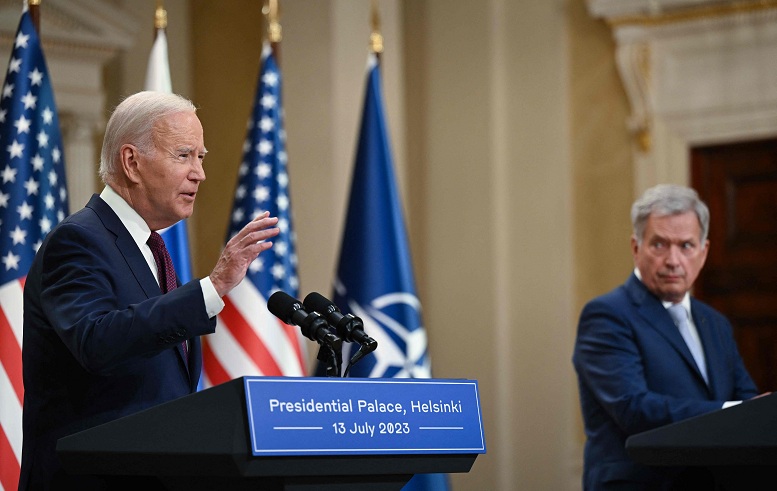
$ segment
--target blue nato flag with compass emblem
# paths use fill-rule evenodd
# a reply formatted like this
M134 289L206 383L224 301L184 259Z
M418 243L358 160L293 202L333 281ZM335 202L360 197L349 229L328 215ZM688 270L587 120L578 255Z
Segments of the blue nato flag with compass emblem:
M425 331L422 321L420 301L417 297L411 257L401 202L395 179L392 156L382 101L380 66L375 55L371 54L369 59L363 111L346 221L334 289L333 300L344 314L350 313L362 319L365 332L379 343L377 350L367 355L350 369L350 377L391 378L431 378L431 366ZM407 490L444 490L448 488L446 475L418 474L402 489ZM346 364L355 351L353 342L343 347L343 360Z

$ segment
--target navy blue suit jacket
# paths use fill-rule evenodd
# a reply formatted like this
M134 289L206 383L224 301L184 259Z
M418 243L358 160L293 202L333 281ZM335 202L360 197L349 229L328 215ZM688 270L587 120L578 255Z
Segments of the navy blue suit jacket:
M34 260L24 287L23 369L24 388L22 469L19 489L53 489L64 487L66 480L55 453L56 441L62 437L194 392L198 383L201 366L201 348L198 336L214 332L217 319L208 318L199 281L192 281L164 295L139 248L112 209L95 194L85 208L67 218L47 235ZM181 344L186 339L191 341L189 361L184 360Z
M584 489L590 491L611 489L631 482L633 487L617 489L669 489L673 481L668 472L640 465L629 458L625 449L625 440L631 435L695 416L721 409L724 401L743 400L756 396L758 392L739 355L730 324L724 316L707 305L691 298L691 313L702 343L706 359L709 385L705 383L684 340L662 303L633 273L625 284L589 302L581 312L573 358L578 377L580 400L586 435L584 462Z

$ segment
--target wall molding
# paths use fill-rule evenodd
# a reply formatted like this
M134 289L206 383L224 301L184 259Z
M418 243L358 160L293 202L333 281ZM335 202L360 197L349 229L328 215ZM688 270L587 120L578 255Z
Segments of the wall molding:
M611 26L616 45L616 63L632 109L626 124L633 137L635 189L636 194L659 182L675 182L687 184L690 176L690 147L765 138L777 135L777 68L773 61L777 56L777 0L721 3L712 1L674 2L685 5L684 15L663 13L655 16L665 21L645 21L623 22L622 10L617 10L618 17L604 18ZM610 3L590 1L588 13L607 12L602 6ZM632 6L643 5L650 2L631 2Z
M118 7L111 3L98 0L48 0L40 6L40 29L44 53L54 91L60 121L68 180L70 210L81 208L96 189L98 156L95 147L95 141L105 125L105 91L103 77L103 66L121 51L128 49L134 44L140 23L133 13ZM0 1L0 58L8 60L21 14L21 1Z

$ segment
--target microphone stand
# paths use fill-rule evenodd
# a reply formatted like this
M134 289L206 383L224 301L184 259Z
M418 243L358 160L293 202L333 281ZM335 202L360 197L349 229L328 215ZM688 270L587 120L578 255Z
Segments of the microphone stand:
M318 360L326 365L326 377L341 377L342 355L342 341L335 343L328 344L321 343L317 358Z

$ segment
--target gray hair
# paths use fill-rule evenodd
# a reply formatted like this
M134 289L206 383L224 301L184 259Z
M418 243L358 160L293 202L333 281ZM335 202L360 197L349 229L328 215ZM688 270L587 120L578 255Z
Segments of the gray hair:
M691 211L695 212L699 222L701 230L699 239L702 246L706 241L709 229L710 212L707 206L699 197L696 191L688 187L671 184L660 184L645 191L641 197L634 202L631 209L631 219L635 236L638 244L642 243L644 233L649 215L664 216L681 214Z
M152 91L143 91L126 97L115 109L106 126L100 161L99 174L105 184L117 176L119 169L121 147L125 144L135 145L140 153L148 153L153 149L154 141L153 127L158 120L169 115L184 112L196 112L196 108L191 101L179 95Z

